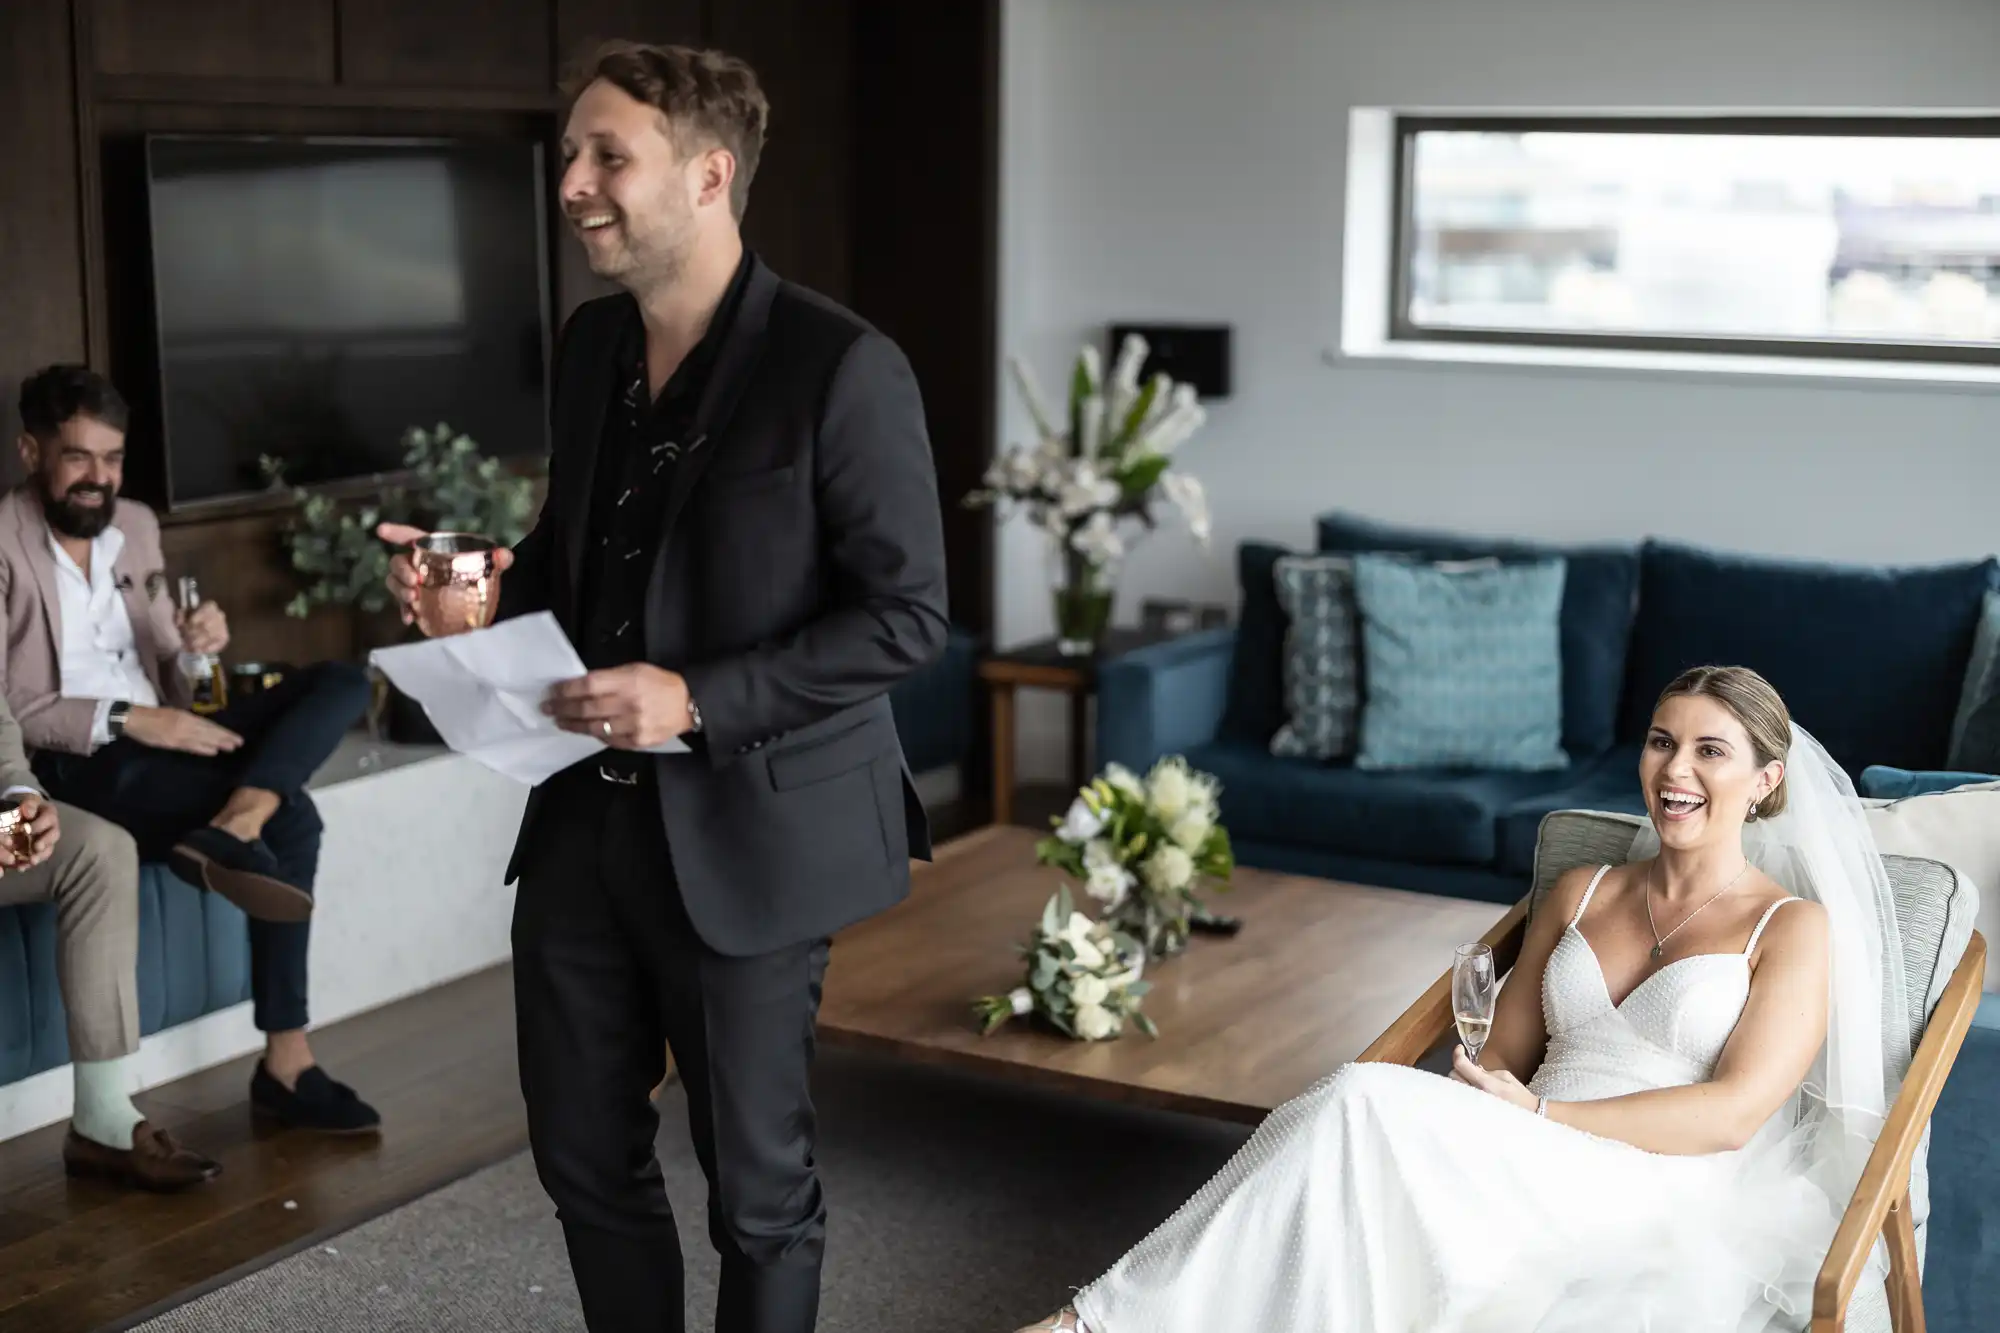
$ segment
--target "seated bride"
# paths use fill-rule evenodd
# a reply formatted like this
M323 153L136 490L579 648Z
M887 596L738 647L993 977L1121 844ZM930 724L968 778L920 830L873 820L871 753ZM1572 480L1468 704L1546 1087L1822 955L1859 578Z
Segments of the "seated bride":
M1900 956L1888 879L1850 782L1759 675L1741 667L1702 667L1682 674L1660 696L1638 770L1651 819L1624 865L1581 868L1561 877L1536 909L1476 1064L1459 1047L1449 1079L1393 1064L1349 1064L1273 1113L1228 1164L1186 1204L1040 1328L1097 1333L1346 1333L1484 1330L1743 1330L1805 1326L1813 1282L1908 1061Z

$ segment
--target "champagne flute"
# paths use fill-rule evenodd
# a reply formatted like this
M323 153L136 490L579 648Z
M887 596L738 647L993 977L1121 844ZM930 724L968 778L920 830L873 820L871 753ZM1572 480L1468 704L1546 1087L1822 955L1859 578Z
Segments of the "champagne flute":
M1482 942L1459 946L1454 955L1452 990L1453 1010L1459 1035L1470 1059L1476 1064L1489 1035L1498 988L1494 956L1490 947Z

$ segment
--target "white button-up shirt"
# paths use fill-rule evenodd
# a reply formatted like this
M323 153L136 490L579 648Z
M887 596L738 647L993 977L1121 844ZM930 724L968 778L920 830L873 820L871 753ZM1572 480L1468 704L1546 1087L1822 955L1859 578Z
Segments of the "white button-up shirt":
M93 745L103 745L111 739L107 719L111 703L122 700L140 706L157 706L160 700L138 656L133 625L112 567L124 547L124 535L116 527L108 527L92 541L88 576L50 534L49 543L54 560L62 631L60 650L61 694L67 698L90 698L98 701L93 727Z

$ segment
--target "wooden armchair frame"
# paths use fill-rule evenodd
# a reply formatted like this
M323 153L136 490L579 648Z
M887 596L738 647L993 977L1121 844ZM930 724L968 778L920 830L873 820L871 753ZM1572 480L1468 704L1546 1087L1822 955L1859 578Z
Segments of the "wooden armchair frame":
M1815 1285L1810 1333L1843 1333L1845 1313L1876 1235L1885 1237L1891 1267L1885 1286L1894 1333L1923 1333L1925 1322L1913 1223L1909 1213L1908 1180L1911 1161L1980 1001L1987 949L1983 936L1974 930L1927 1024L1899 1093L1834 1238ZM1448 970L1358 1058L1367 1061L1415 1065L1452 1031L1451 974ZM1504 975L1517 961L1529 915L1529 899L1523 899L1482 938L1495 954L1496 974Z

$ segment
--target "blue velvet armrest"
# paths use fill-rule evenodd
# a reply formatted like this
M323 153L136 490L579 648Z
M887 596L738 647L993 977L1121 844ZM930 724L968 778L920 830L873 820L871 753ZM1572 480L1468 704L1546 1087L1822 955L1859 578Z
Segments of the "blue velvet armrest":
M1233 626L1197 632L1126 653L1099 664L1097 688L1097 747L1100 764L1118 762L1142 774L1158 757L1214 740L1226 700L1236 637Z
M2000 776L1971 772L1937 771L1913 771L1881 765L1871 765L1863 770L1858 784L1858 795L1864 798L1896 800L1911 796L1946 791L1962 785L2000 781Z
M968 631L953 625L944 650L936 660L899 681L889 692L892 710L908 766L913 774L966 761L976 743L977 667L980 641Z

